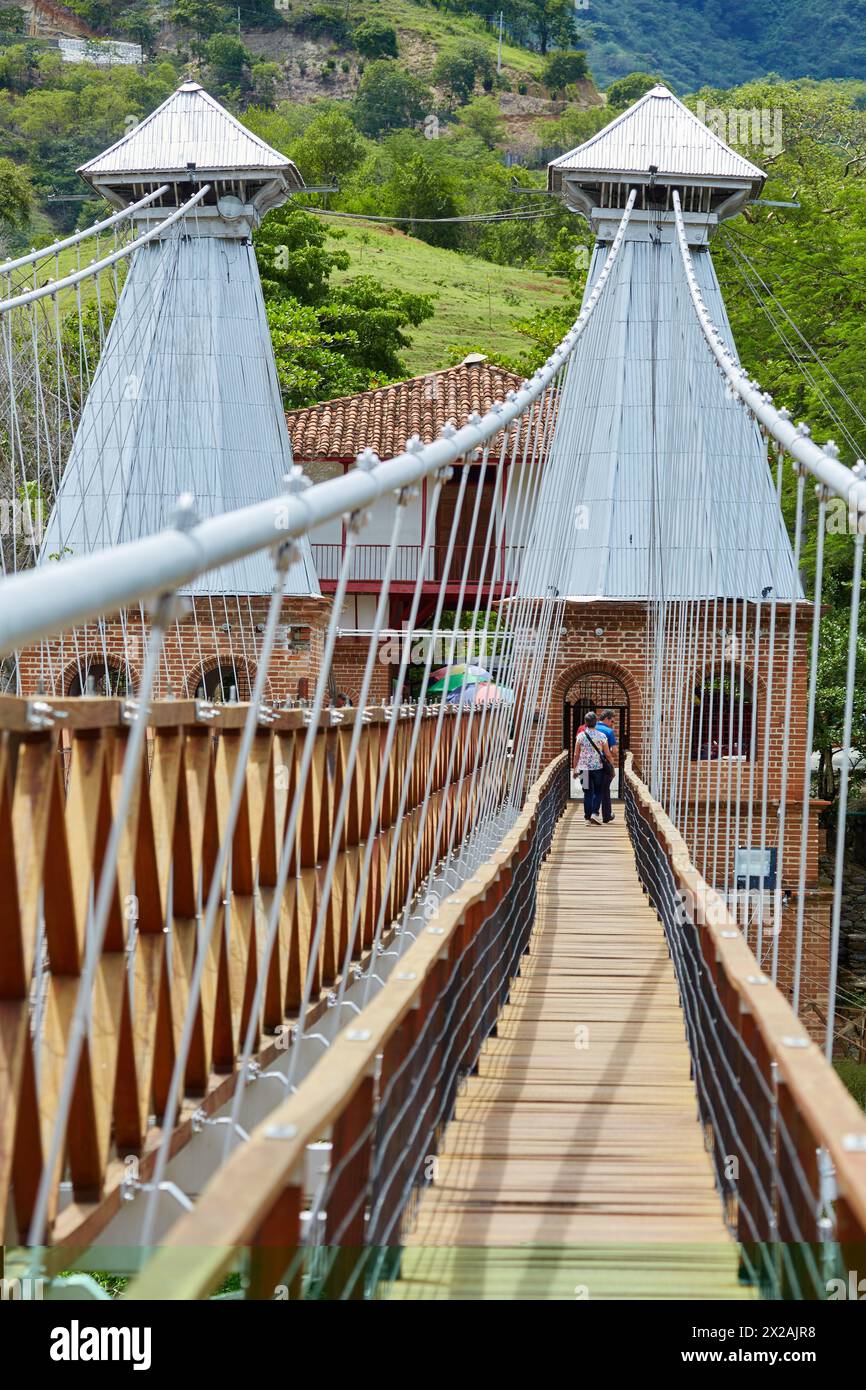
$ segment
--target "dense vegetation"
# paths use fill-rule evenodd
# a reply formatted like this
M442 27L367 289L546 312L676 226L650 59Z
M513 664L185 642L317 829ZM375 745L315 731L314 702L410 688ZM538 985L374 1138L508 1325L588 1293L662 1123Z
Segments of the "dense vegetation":
M704 0L664 0L663 5L643 0L592 0L588 10L580 12L580 29L587 39L591 67L602 84L636 69L660 73L681 90L691 91L705 82L727 87L775 72L785 77L811 76L817 78L857 77L866 70L866 0Z

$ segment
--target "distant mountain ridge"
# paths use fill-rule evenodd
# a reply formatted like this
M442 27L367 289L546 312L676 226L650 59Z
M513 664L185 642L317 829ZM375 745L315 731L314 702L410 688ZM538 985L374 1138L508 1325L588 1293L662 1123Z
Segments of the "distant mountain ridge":
M592 0L577 13L594 77L601 87L636 69L657 74L673 83L680 92L693 91L703 85L727 88L774 72L783 77L846 78L866 74L866 0L660 0Z

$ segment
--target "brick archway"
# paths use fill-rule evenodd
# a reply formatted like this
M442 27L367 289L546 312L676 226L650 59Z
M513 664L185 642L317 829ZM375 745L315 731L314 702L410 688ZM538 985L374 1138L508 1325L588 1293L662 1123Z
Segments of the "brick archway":
M93 675L97 684L103 684L106 672L113 678L120 678L120 683L126 685L127 689L112 693L112 698L124 698L134 695L139 686L140 672L128 659L110 650L107 660L102 650L86 651L65 665L60 680L60 694L69 697L77 697L86 693L86 681L88 676ZM104 690L97 689L96 694L105 696ZM85 689L77 688L83 684Z
M562 748L562 713L570 689L582 679L591 675L603 675L619 683L627 697L630 715L630 748L634 755L636 764L640 767L642 758L643 691L632 671L618 662L607 659L588 656L570 664L557 676L552 690L550 718L548 722L547 738L549 742L548 756L553 757Z
M249 701L255 677L255 669L242 658L235 657L233 661L228 655L223 655L218 658L210 657L205 659L204 663L198 662L188 669L185 679L185 684L188 698L199 698L197 693L204 683L205 687L222 671L222 686L227 695L227 685L234 685L236 676L237 697L240 702ZM206 692L208 698L221 702L218 692Z

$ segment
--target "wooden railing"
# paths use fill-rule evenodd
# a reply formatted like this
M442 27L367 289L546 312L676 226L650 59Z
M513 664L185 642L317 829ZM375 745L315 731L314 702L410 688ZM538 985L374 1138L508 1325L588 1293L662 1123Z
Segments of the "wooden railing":
M504 1001L533 926L537 873L568 795L567 754L562 753L532 788L522 813L497 850L455 894L446 898L373 1002L335 1040L294 1095L281 1104L221 1168L190 1213L179 1220L125 1296L143 1299L199 1299L208 1297L240 1260L246 1261L244 1292L247 1298L368 1296L388 1273L401 1243L401 1224L450 1115L460 1077L471 1069ZM328 1176L310 1211L304 1212L308 1147L330 1140Z
M229 1098L260 971L266 971L257 1058L263 1067L273 1062L298 1011L337 807L347 778L347 753L355 720L364 719L314 983L313 1014L345 959L351 913L368 840L375 840L354 959L368 956L381 907L387 924L405 901L413 849L420 833L422 847L416 878L429 871L439 812L459 843L469 806L471 775L446 786L452 740L478 742L474 721L457 720L448 707L437 744L434 717L423 718L413 766L407 766L415 710L401 711L388 767L382 768L389 711L376 708L323 715L301 806L275 949L266 964L261 952L308 714L300 709L264 712L246 769L243 796L232 843L226 930L213 933L173 1146L176 1151L190 1135L193 1112L211 1113ZM139 1178L146 1182L152 1168L197 952L197 915L208 893L226 818L247 706L165 701L148 708L146 750L123 835L111 908L66 1140L66 1157L52 1181L53 1242L76 1246L89 1243L119 1207L125 1157L136 1154ZM82 968L91 900L101 871L129 733L128 710L120 699L30 700L1 697L0 719L0 1212L15 1212L3 1239L24 1242L53 1126ZM431 812L422 819L421 809L430 760L434 765ZM73 1200L59 1211L59 1180L71 1178ZM381 816L373 825L374 796L381 775L385 777ZM395 827L404 778L410 789L399 833ZM472 770L478 750L474 745L453 765ZM394 873L385 879L395 837Z
M692 1056L698 1102L719 1186L751 1276L774 1298L824 1298L833 1272L866 1271L866 1118L780 992L763 973L723 898L699 875L675 826L635 773L629 753L625 773L627 819L642 882L664 924L677 974Z

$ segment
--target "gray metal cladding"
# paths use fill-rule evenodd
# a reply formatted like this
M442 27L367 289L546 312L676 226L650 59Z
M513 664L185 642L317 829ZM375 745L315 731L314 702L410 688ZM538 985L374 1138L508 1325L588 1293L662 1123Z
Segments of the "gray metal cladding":
M534 526L534 542L542 547L564 505L573 511L570 542L555 571L559 594L574 598L644 599L654 597L759 596L771 587L779 598L802 595L768 463L766 445L754 421L731 396L708 351L690 299L676 243L626 240L609 282L567 368L550 455L541 486ZM698 250L694 258L701 289L712 316L730 343L730 329L710 253ZM607 256L607 244L596 248L587 283L587 297Z
M134 540L170 526L178 497L190 492L203 519L277 496L292 458L253 247L243 240L176 235L141 247L134 257L78 427L44 538L41 559L81 554ZM273 587L273 567L269 554L254 555L196 581L189 592L264 594ZM300 561L289 570L286 593L298 595L320 593L308 542L303 539Z

